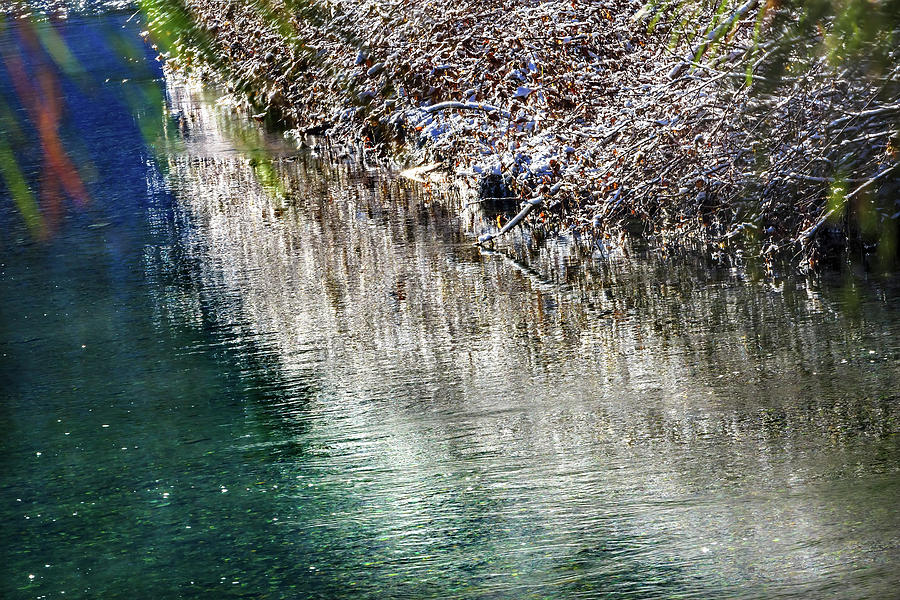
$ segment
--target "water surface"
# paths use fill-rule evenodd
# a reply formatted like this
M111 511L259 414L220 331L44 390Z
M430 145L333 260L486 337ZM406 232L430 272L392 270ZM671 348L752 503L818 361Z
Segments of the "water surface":
M91 201L81 208L70 204L49 240L33 241L7 196L2 196L0 507L3 598L65 597L436 598L886 598L896 594L900 553L900 443L900 307L895 280L777 278L757 281L683 257L603 255L562 240L537 246L520 236L490 252L472 247L483 217L427 188L314 147L299 150L258 130L203 90L169 82L160 136L149 141L125 90L165 89L158 72L109 52L90 52L103 32L124 26L125 16L70 20L59 27L98 87L65 89L70 106L64 129L77 141ZM41 183L40 153L23 146L20 153L32 182ZM132 77L106 74L113 68L135 68Z

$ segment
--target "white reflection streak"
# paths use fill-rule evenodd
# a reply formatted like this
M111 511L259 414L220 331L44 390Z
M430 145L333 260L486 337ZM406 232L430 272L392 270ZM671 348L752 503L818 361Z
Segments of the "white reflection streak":
M392 518L433 509L418 497L422 480L469 463L476 472L472 492L519 502L532 513L503 512L503 519L532 528L541 518L543 542L577 539L587 524L611 518L604 511L622 512L626 527L646 527L641 534L669 544L672 563L731 581L810 582L839 566L826 550L808 544L835 535L835 509L800 482L798 494L766 496L801 472L822 469L816 448L796 449L796 456L786 457L784 436L771 440L729 406L714 383L717 364L723 377L754 378L753 349L740 329L683 336L692 341L715 334L723 356L700 356L700 350L652 324L674 317L646 300L683 292L661 288L658 280L623 270L606 274L617 295L597 295L593 310L573 294L532 288L526 276L498 260L477 260L444 241L432 218L418 219L419 212L435 210L414 186L397 181L351 178L348 168L301 161L276 165L290 203L261 185L247 158L234 151L213 103L195 103L189 93L175 88L171 102L200 146L169 161L186 221L200 224L205 240L191 246L209 289L236 297L239 304L222 304L221 323L239 322L277 350L285 377L321 381L322 392L313 408L326 439L331 435L363 470L389 478L392 496L382 508L383 528L403 528ZM710 305L737 321L749 310L777 314L774 297L748 308L744 299L712 287L687 292L678 319L685 323L708 323ZM788 373L797 360L811 360L820 349L811 343L765 363ZM567 249L551 246L542 250L544 261L565 266ZM797 327L794 340L815 339L816 329ZM800 311L821 312L818 297ZM843 545L830 548L858 554L862 547Z

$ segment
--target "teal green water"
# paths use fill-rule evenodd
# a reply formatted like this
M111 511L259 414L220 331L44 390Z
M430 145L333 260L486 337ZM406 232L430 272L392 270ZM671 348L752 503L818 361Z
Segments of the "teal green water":
M756 281L682 257L591 254L563 241L537 247L521 236L493 253L471 246L481 216L387 172L317 156L322 149L295 151L249 126L197 90L169 82L164 136L146 148L115 83L108 82L86 100L73 88L66 132L80 141L92 197L86 207L69 206L51 240L31 241L6 195L0 199L3 234L0 250L0 598L895 598L900 564L900 304L896 279L786 277ZM71 21L62 31L101 83L116 62L96 49L97 32L122 25L125 17ZM41 181L37 159L28 176Z

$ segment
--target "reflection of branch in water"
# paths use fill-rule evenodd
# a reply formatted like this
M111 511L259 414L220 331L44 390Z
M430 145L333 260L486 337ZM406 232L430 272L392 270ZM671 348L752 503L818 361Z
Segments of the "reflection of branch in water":
M546 291L563 293L575 298L571 293L570 286L563 285L552 281L543 276L541 273L529 265L510 255L506 251L490 249L482 246L478 248L482 256L496 256L501 258L505 262L524 275L533 283L533 287Z
M228 108L229 103L225 102L213 91L204 88L198 89L179 75L170 75L167 102L170 114L178 116L180 123L178 130L171 133L166 129L164 135L170 154L173 147L179 148L179 152L210 154L225 152L236 153L244 158L263 188L276 200L283 201L287 192L275 165L275 159L296 156L296 147L280 137L267 134L263 126L244 119L235 119ZM196 104L185 103L184 96L190 88L190 93L204 95L203 110ZM187 122L204 125L204 133L194 143ZM168 164L165 159L161 164Z
M479 245L479 255L492 257L496 256L501 258L503 262L524 275L531 282L532 288L545 292L552 293L575 304L581 305L590 315L593 320L613 315L617 318L625 317L626 312L618 309L608 307L597 309L597 297L588 301L588 297L584 295L585 290L576 287L568 283L561 283L553 281L545 276L535 268L508 253L506 250L495 250Z

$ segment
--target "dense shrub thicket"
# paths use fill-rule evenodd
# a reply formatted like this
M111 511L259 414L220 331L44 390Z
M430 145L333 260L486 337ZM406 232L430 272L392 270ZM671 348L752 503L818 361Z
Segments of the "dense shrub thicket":
M638 232L663 244L701 244L728 258L755 256L768 264L785 255L805 269L848 247L870 253L885 267L897 257L900 126L900 2L859 0L767 1L760 0L542 1L465 0L455 3L403 0L142 0L153 38L176 70L208 65L262 117L279 126L329 132L334 139L358 139L368 151L403 152L421 162L439 161L460 180L519 199L543 199L527 220L536 230L576 230L601 243L614 243L625 231ZM486 179L503 185L485 188Z

